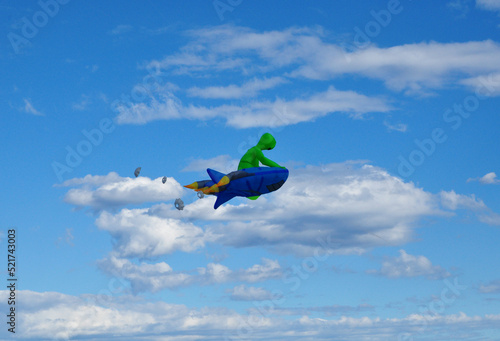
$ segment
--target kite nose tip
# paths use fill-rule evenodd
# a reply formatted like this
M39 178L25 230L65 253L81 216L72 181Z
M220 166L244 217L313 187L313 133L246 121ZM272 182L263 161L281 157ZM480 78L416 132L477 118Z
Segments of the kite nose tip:
M195 182L189 185L185 185L184 187L186 188L193 189L198 189L197 182Z

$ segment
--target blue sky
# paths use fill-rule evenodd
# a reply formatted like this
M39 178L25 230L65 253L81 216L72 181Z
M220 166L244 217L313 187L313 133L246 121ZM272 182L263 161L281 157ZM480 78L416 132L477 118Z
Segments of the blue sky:
M17 338L23 340L395 340L500 340L500 287L498 247L500 240L499 162L500 30L500 0L407 1L290 1L286 3L238 0L179 2L144 2L43 0L0 3L2 39L0 46L2 127L1 142L2 225L0 243L7 250L7 230L17 229ZM266 131L275 135L277 147L264 155L290 170L288 182L278 191L253 201L236 198L214 211L214 197L200 198L181 186L207 178L206 167L230 173L241 157ZM8 290L1 290L0 310L6 315ZM178 197L186 204L181 212L173 206ZM0 339L12 339L4 323ZM140 177L133 176L135 168L142 167Z

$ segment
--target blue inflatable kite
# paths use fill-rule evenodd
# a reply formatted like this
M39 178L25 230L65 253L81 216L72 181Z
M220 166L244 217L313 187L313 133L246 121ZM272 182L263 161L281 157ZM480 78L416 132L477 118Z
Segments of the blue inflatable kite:
M201 191L205 194L211 194L218 197L214 205L214 209L217 209L220 205L237 196L244 197L255 197L275 191L282 187L288 177L289 172L286 168L276 167L255 167L240 170L225 174L216 171L212 169L206 169L211 180L197 181L190 185L183 186L197 191Z
M246 197L252 200L257 199L260 195L269 193L278 190L284 184L288 177L289 171L285 168L267 158L263 155L262 150L270 150L274 148L276 144L274 137L270 133L265 133L260 139L257 145L251 148L243 155L238 166L238 170L227 174L224 174L211 169L206 169L211 180L198 181L184 187L196 190L195 191L217 196L214 209L236 196ZM259 167L260 163L270 167Z

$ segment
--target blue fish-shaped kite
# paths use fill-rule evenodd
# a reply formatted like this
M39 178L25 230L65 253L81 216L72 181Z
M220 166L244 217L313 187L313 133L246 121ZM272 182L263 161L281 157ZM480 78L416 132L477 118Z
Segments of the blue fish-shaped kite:
M255 167L253 168L246 168L226 174L221 173L211 169L206 170L212 180L197 181L184 187L192 189L196 191L201 191L205 194L209 194L218 196L214 206L216 210L219 206L237 196L255 199L260 195L269 193L277 190L282 187L288 178L289 172L286 168L276 167Z

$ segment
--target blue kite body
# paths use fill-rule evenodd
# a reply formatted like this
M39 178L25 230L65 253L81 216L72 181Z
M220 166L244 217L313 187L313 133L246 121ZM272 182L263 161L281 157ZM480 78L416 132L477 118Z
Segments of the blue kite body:
M210 194L218 196L213 209L217 209L219 206L237 196L242 197L256 197L278 190L287 180L289 172L286 168L276 167L255 167L253 168L246 168L226 174L221 173L211 169L206 170L211 180L198 181L185 187L193 189L197 191L202 191L206 194Z

